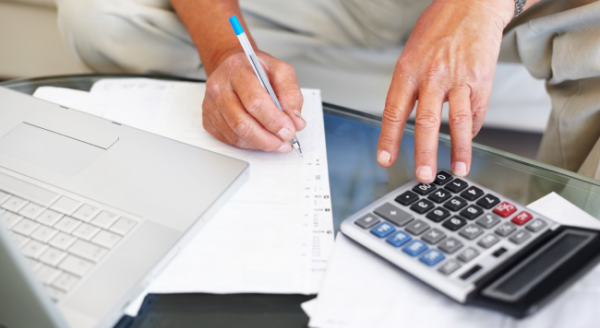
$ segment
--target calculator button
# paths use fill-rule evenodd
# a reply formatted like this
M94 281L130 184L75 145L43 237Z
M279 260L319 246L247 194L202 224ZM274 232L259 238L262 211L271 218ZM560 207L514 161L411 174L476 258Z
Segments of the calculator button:
M390 244L396 247L400 247L401 246L412 239L409 235L402 231L399 231L387 238L386 241Z
M448 275L452 273L461 267L460 263L458 261L454 260L451 259L439 267L438 271L446 275Z
M531 237L531 234L524 230L521 230L514 234L509 238L510 241L516 244L520 244Z
M464 228L459 232L459 234L469 240L473 240L484 232L482 228L474 224L470 224Z
M547 225L546 222L538 218L532 221L526 227L526 229L534 233L539 231L545 227Z
M490 194L487 194L482 198L478 200L476 204L486 209L490 209L496 205L500 202L499 198L496 197Z
M441 207L439 207L430 212L425 216L429 219L435 222L440 222L445 219L450 215L449 211Z
M432 250L427 251L424 255L420 257L420 261L428 265L429 266L433 266L442 261L445 257L441 252L435 249L430 249Z
M453 177L450 173L443 171L439 171L436 176L434 183L441 186L447 183L453 179Z
M460 194L460 196L470 201L473 201L482 196L484 193L480 188L473 186L471 186Z
M489 229L493 227L500 222L500 218L494 214L488 213L483 216L475 221L476 223L485 228Z
M506 218L517 210L516 206L506 201L499 204L499 205L494 208L493 212L504 218Z
M436 206L430 201L425 199L421 199L410 207L410 209L420 214L422 214L430 210Z
M522 225L528 222L532 217L533 216L529 213L525 211L520 212L520 213L513 217L512 222L518 225Z
M397 226L402 226L413 220L412 215L389 203L386 203L381 206L377 208L374 212Z
M488 248L499 242L499 238L492 234L489 234L485 236L478 242L478 246L479 245L485 248Z
M421 195L426 195L430 193L436 189L434 185L432 184L417 184L412 190L417 193Z
M446 228L452 231L455 231L466 225L466 220L455 216L445 221L442 225Z
M377 237L382 238L390 234L396 230L392 225L386 222L383 222L371 230L371 234L372 233L377 236Z
M450 182L451 183L446 184L444 188L453 192L456 193L460 192L468 186L466 182L460 179L456 179Z
M440 230L433 228L423 235L422 238L424 241L430 244L435 244L445 238L445 233Z
M415 221L406 226L405 230L414 235L419 235L428 229L429 229L429 225L427 225L424 221L420 220L415 220Z
M409 205L419 199L418 195L411 191L407 191L395 198L395 201L405 206Z
M482 214L483 214L483 209L475 205L471 205L463 209L459 214L463 217L464 217L470 220L474 220Z
M458 255L458 259L466 263L477 257L479 254L479 252L475 249L471 247L470 247L468 248L467 248L462 252Z
M452 195L449 191L442 189L438 189L427 198L439 204L445 201L451 197Z
M439 246L439 248L443 251L448 254L452 254L463 246L462 242L461 242L453 237L449 237L441 242Z
M403 251L412 256L417 256L428 248L425 243L419 240L414 240L405 247L404 246Z
M512 233L512 232L516 230L516 227L513 225L509 223L504 223L495 230L495 233L501 236L505 237Z
M444 203L444 207L445 207L453 211L458 211L467 205L467 201L459 197L455 197Z
M364 229L368 229L380 222L380 219L375 216L376 215L370 214L368 214L355 221L355 224L359 226Z

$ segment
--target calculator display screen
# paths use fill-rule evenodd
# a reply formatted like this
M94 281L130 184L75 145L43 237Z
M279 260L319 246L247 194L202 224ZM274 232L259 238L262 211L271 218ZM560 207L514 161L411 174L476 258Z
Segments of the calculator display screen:
M512 276L497 287L497 291L501 292L508 295L513 295L520 291L531 282L531 280L538 277L561 259L566 256L573 250L577 248L588 239L587 236L569 234L565 234L552 245L537 257L524 266Z

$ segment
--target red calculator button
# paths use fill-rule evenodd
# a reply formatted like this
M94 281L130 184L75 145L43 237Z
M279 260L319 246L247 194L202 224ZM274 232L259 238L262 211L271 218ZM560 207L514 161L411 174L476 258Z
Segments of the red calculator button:
M529 213L525 211L520 212L520 213L513 217L512 222L519 225L522 225L529 221L532 217L533 216Z
M493 211L495 213L505 218L507 217L516 211L516 206L513 205L507 202L502 202L502 203L495 207Z

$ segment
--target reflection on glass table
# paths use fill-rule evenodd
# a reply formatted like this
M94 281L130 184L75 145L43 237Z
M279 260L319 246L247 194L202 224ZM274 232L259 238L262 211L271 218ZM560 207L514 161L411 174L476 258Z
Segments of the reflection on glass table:
M393 167L386 169L379 166L376 161L377 144L382 118L329 104L324 104L324 113L333 216L336 232L343 220L363 207L414 178L414 135L412 126L407 126L401 145L399 159ZM257 294L233 295L188 294L184 295L149 295L146 299L143 310L137 318L123 317L118 327L192 327L203 326L236 327L304 327L308 321L298 304L312 297L299 295L263 295ZM528 204L551 192L555 192L595 217L600 219L600 181L589 178L532 160L480 145L474 144L473 149L473 161L469 179L523 204ZM103 78L122 78L141 77L134 75L75 75L3 82L0 85L31 95L39 86L53 86L89 91L93 83ZM441 135L438 156L438 167L449 169L450 161L450 143L448 135ZM195 80L152 76L156 78L189 81Z

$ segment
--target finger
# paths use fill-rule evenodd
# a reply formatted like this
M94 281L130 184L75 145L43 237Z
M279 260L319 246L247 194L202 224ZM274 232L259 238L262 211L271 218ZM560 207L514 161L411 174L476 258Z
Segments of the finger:
M271 82L273 88L275 92L284 112L291 118L295 125L296 131L304 130L306 123L301 114L303 103L303 96L297 81L295 70L290 64L275 59L269 56L266 59L269 64L264 66L268 67L267 74Z
M292 151L291 143L282 140L268 131L253 117L246 111L237 95L231 88L223 87L223 84L209 87L207 83L207 92L219 92L219 97L212 95L217 109L222 115L227 124L235 134L238 139L238 145L242 145L246 148L259 149L266 151L277 151L286 153Z
M407 76L398 70L396 70L387 96L382 121L382 127L378 143L377 158L378 163L383 167L391 167L397 160L401 141L407 120L414 107L417 91L416 87Z
M204 129L221 141L235 146L239 148L249 148L239 142L240 140L231 129L217 109L213 99L207 95L203 101L202 120ZM218 115L221 118L214 118Z
M471 107L473 119L472 128L472 138L474 138L482 128L486 114L491 95L491 84L489 87L485 87L479 91L473 90L471 94Z
M415 166L417 179L423 183L432 183L434 179L434 174L437 168L437 158L438 138L441 119L441 114L445 93L441 87L433 84L423 84L419 91L419 100L417 106L417 111L415 121Z
M449 108L449 121L451 140L451 165L453 174L460 176L466 176L470 169L471 161L472 125L471 98L471 89L467 86L459 86L452 89L448 92Z
M277 136L284 141L290 141L294 137L296 130L295 125L289 116L278 108L266 90L261 84L248 62L243 69L239 69L237 73L232 76L231 80L231 84L243 106L248 113L269 132Z

